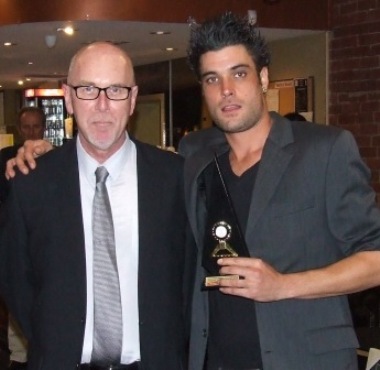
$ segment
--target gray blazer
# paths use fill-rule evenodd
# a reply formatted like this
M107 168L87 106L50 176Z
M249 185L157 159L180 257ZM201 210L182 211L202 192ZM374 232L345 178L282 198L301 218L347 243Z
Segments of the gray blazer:
M252 197L245 238L252 256L263 259L283 274L313 269L328 265L359 251L380 249L380 211L375 204L375 195L369 184L370 172L360 158L356 144L351 134L337 128L308 123L291 122L274 113L270 113L274 123L265 145ZM267 303L255 303L263 365L265 370L289 369L294 370L324 370L357 369L357 362L354 350L358 345L346 296L318 299L292 299ZM198 176L213 158L213 152L220 153L229 149L222 133L214 128L185 137L179 151L187 157L185 164L185 181L187 210L198 248L197 270L193 298L190 349L190 370L202 370L206 349L208 325L208 307L207 292L200 291L205 272L201 266L201 253L205 212L204 194Z

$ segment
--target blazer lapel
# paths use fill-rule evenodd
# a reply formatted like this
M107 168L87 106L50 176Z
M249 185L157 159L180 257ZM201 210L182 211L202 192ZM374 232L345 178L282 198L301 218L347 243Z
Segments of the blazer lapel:
M201 208L205 203L201 201L205 190L201 175L202 171L210 164L214 157L215 153L218 155L229 149L227 143L220 145L206 147L194 155L187 158L185 162L184 173L185 195L187 211L189 216L189 221L195 237L197 241L199 237L199 231L203 229L203 225L199 224L204 222L202 215L203 213Z
M275 192L278 185L293 156L294 148L292 144L294 140L292 129L290 123L277 115L271 115L274 122L269 136L265 144L254 189L252 196L250 210L247 223L249 226L246 233L246 239L250 240L250 233L254 233L254 226L265 210L272 197Z

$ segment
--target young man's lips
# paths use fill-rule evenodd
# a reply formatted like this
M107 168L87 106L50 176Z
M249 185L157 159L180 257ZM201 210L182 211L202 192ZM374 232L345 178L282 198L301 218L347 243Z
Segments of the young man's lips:
M236 104L228 104L230 105L226 105L222 107L222 111L224 112L227 112L234 111L240 108L240 106Z

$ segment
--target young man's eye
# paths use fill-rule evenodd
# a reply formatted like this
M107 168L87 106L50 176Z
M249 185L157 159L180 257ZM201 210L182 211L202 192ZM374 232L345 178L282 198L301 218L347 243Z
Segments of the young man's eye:
M238 71L240 72L236 72L235 76L239 78L245 77L247 74L245 71Z
M213 84L217 82L217 77L213 76L211 77L209 77L204 80L205 83L208 84Z

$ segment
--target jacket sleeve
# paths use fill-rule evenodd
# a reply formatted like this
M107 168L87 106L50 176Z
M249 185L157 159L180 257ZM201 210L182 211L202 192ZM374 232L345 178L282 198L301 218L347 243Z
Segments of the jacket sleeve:
M327 168L326 181L326 205L328 221L330 228L336 239L341 242L341 247L346 255L365 250L380 250L380 210L376 204L375 193L370 184L370 180L371 174L368 168L361 158L355 141L352 135L348 131L343 131L337 138L329 154L329 163Z

